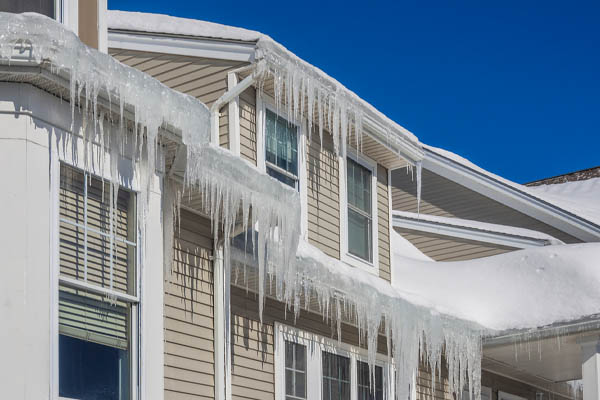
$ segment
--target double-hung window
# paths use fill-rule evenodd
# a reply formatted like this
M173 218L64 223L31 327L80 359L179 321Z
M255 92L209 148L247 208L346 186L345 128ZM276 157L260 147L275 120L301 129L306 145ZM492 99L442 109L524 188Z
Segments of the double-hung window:
M58 384L60 397L76 399L100 398L111 400L130 399L136 375L136 352L137 310L138 306L136 265L137 249L135 214L135 194L123 189L117 191L116 208L111 208L111 185L107 182L61 163L59 198L59 255L58 334Z
M372 192L372 171L351 158L348 158L346 171L347 183L347 233L348 253L370 263L373 262L373 215Z
M276 398L288 400L382 400L386 398L393 398L392 382L389 378L392 374L392 366L386 363L385 358L377 356L377 361L371 370L366 360L366 355L362 349L290 327L276 323L276 345L275 349L276 371Z
M298 158L298 128L286 120L270 110L266 108L265 121L265 162L266 170L269 175L290 186L299 189Z

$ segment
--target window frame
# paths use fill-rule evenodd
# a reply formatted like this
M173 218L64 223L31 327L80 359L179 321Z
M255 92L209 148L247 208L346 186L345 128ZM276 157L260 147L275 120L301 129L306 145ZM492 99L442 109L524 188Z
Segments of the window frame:
M322 400L322 353L326 352L350 358L350 384L351 400L358 400L358 392L357 361L368 362L367 350L352 345L328 338L277 322L274 324L275 346L274 352L275 370L275 399L285 399L285 341L297 343L306 346L306 360L307 372L306 376L307 392L306 400ZM394 369L393 362L389 364L387 356L377 353L375 365L382 367L383 379L384 399L394 399L394 383L392 379Z
M134 195L132 216L135 220L134 234L135 240L134 269L133 273L134 279L133 285L134 295L113 290L84 281L62 276L60 272L60 224L63 220L60 215L60 199L61 165L75 169L83 174L101 180L108 180L107 171L100 171L103 176L85 170L77 160L71 160L60 157L57 150L53 147L50 171L51 220L51 272L52 276L51 293L51 318L50 341L51 345L50 372L50 385L51 399L66 399L59 396L59 311L59 296L60 286L64 286L114 298L127 303L129 310L129 339L130 399L135 400L139 398L139 390L141 379L140 345L141 341L141 267L140 232L137 219L137 210L139 198L139 191L131 187L120 185L118 190L127 190ZM73 225L82 225L69 221Z
M350 265L364 270L375 275L379 276L379 246L378 229L379 221L377 197L377 163L365 155L360 153L351 147L348 147L346 158L338 157L339 165L340 208L340 233L341 260ZM371 216L372 260L370 262L352 254L349 252L348 223L348 205L347 160L348 158L367 169L371 172Z
M298 190L301 202L301 237L307 239L308 224L307 203L307 140L306 136L307 128L307 121L305 118L295 119L291 116L281 107L278 109L273 98L264 93L257 91L256 96L257 123L256 126L256 162L258 169L265 174L267 173L266 150L266 119L267 109L281 118L296 126L297 132L298 184ZM272 168L270 164L269 167L277 171L281 173L281 169L276 166Z

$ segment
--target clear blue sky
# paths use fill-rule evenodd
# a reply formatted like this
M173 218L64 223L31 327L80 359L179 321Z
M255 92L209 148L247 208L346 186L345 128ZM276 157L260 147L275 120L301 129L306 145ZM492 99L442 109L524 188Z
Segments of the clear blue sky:
M600 1L504 1L500 2L478 1L447 2L399 1L368 3L314 1L274 2L194 1L108 0L108 8L161 13L205 20L257 30L269 35L302 58L327 72L390 117L417 135L422 142L453 151L496 173L520 183L600 165Z

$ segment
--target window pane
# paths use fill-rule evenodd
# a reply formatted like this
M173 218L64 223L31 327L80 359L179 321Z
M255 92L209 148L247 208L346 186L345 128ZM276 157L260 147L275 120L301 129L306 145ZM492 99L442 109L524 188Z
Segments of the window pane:
M296 188L297 180L283 174L267 166L266 171L267 169L267 174L273 177L283 183L294 188Z
M372 232L370 219L360 214L349 208L348 211L348 251L352 254L370 262L371 260L371 238Z
M348 203L369 215L371 215L371 171L349 158L347 160L347 181Z
M345 400L350 398L350 359L346 357L325 352L322 353L323 387L323 391L322 396L323 400Z
M358 400L383 400L383 369L379 366L375 366L375 380L372 392L371 387L371 383L370 385L371 378L368 364L364 362L358 361L357 364L357 386Z
M266 110L266 117L265 157L266 161L296 176L298 172L297 133L297 127L289 123L285 120L269 110ZM270 175L277 179L281 179L279 175Z
M111 228L111 185L107 182L69 166L61 164L59 203L60 213L59 239L60 251L60 275L79 280L87 279L88 283L111 289L111 268L112 270L112 290L135 295L136 232L135 221L135 195L124 189L118 189L115 225Z
M59 396L76 399L93 399L122 400L129 399L129 358L128 351L87 341L64 335L59 335Z
M285 361L286 399L306 399L306 346L295 343L286 341L285 344Z

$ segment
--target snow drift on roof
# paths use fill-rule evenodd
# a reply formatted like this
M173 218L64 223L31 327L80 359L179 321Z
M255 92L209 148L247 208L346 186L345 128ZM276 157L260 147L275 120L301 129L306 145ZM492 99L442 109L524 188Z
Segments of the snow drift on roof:
M259 32L236 27L192 19L152 13L133 12L113 10L108 10L107 21L109 29L171 34L176 35L204 37L230 40L255 42L265 36Z
M165 15L108 10L108 29L113 29L203 37L257 42L257 59L264 59L268 65L267 71L274 79L277 105L284 100L288 109L288 114L297 117L299 113L303 114L306 105L309 124L309 137L312 129L313 113L316 104L320 135L325 124L334 138L335 150L341 149L341 153L345 156L345 141L350 132L349 125L353 123L357 132L357 148L360 143L363 118L372 118L382 127L386 143L401 146L409 145L420 149L420 144L416 136L387 117L336 80L318 68L304 61L268 36L258 32L197 20L174 17Z
M536 247L473 260L452 262L421 262L407 258L395 251L393 257L392 285L403 293L412 301L448 314L478 323L488 328L497 330L535 328L555 323L573 320L600 313L600 244L596 243Z
M558 188L563 184L535 186L530 187L516 183L488 171L482 168L468 160L450 151L428 145L422 144L423 148L429 150L477 172L533 197L551 204L561 209L588 221L600 226L600 191L597 179L593 179L587 180L595 182L577 186L577 183L585 182L587 181L575 182L571 185ZM549 189L551 186L556 186L557 188Z
M527 186L528 190L536 196L544 199L566 210L576 210L576 214L600 225L600 178L592 178L586 180L574 181L557 184L533 186Z

